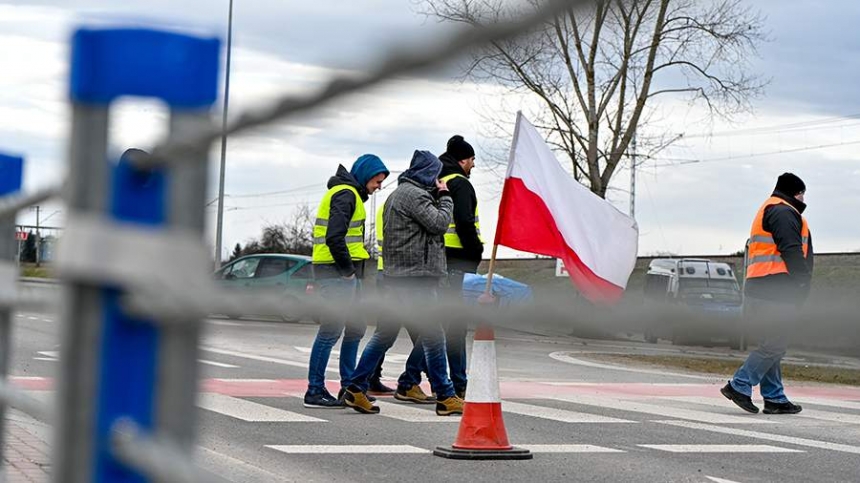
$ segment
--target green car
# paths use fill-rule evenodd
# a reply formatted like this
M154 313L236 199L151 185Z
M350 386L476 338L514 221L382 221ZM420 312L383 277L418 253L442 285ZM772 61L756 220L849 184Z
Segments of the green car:
M296 300L313 295L314 289L313 265L309 256L286 254L253 254L236 259L215 272L214 277L224 287L279 294L288 300ZM299 321L307 317L291 314L283 316L284 321ZM254 315L252 314L226 314L232 316Z

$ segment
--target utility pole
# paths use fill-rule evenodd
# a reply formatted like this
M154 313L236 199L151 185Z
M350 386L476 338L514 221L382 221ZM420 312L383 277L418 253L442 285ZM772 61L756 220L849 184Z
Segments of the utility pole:
M222 120L222 131L219 188L216 230L215 251L215 269L221 268L224 204L225 173L226 167L226 155L227 137L226 133L228 110L229 97L232 33L233 5L233 0L229 0L228 26L227 45L226 68L225 87Z
M40 218L41 208L39 204L32 208L36 210L36 241L35 245L36 251L35 257L36 261L36 267L40 267L41 257L40 250L41 246L40 223Z
M630 159L630 198L629 213L630 217L635 218L636 181L637 157L636 148L637 150L637 141L635 131L631 141L631 147L629 155Z

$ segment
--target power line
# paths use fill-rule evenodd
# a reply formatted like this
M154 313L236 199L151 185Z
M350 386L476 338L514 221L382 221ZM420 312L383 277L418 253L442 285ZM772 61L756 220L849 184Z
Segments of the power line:
M318 182L313 184L279 191L256 193L252 193L237 195L224 195L230 198L251 198L275 196L299 193L303 191L308 191L312 189L317 189L321 186Z
M788 132L836 127L842 128L847 126L828 126L832 124L860 119L860 113L809 121L805 121L767 126L733 130L719 131L711 133L696 133L683 136L686 138L702 138L725 137L748 135L752 135L773 134L781 132ZM857 125L853 123L848 126Z
M747 155L731 156L712 158L701 159L667 158L652 158L662 160L676 160L679 162L657 165L654 167L662 167L679 166L684 165L745 159L775 155L787 154L836 147L854 145L860 144L860 140L829 144L825 144L773 151L769 152L755 153Z

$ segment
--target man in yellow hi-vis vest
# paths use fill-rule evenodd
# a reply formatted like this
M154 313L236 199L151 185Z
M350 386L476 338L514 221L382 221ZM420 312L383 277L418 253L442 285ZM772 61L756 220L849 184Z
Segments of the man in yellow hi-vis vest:
M389 171L379 157L367 153L356 160L349 172L341 165L335 176L330 179L327 186L328 190L320 203L313 230L313 256L314 276L323 298L334 303L349 303L356 299L364 273L365 262L369 257L364 245L364 235L366 214L364 204L368 196L380 188ZM322 319L312 348L309 364L308 387L304 400L304 407L333 408L343 406L341 397L334 398L325 387L325 374L332 348L344 331L339 366L342 386L348 385L355 367L359 343L366 330L366 321Z
M457 303L462 300L462 290L465 273L476 273L483 254L483 240L481 236L476 193L469 179L472 170L475 164L475 153L473 148L462 136L454 135L447 143L446 152L439 157L443 164L441 180L447 183L454 203L453 218L444 237L448 271L446 295L449 303ZM457 393L461 398L465 396L467 382L466 369L466 321L453 316L445 326L446 340L446 347L451 379Z
M751 227L746 272L744 310L748 323L764 333L763 341L749 356L726 386L721 389L722 394L748 413L757 413L760 409L751 402L752 387L759 384L764 403L764 414L797 414L803 408L789 401L785 394L779 365L788 348L789 334L795 332L790 325L796 317L798 309L808 295L813 265L812 241L808 223L802 214L806 207L804 200L806 186L800 178L789 172L778 177L774 192L760 207Z

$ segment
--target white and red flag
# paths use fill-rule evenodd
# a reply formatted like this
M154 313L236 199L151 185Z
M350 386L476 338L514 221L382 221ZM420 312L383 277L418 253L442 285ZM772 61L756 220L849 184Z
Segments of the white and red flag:
M523 251L555 257L563 261L572 282L586 298L595 302L608 303L618 301L623 293L636 262L638 247L638 228L634 219L626 215L579 183L563 168L539 133L522 115L518 114L512 150L499 210L499 220L494 243Z

